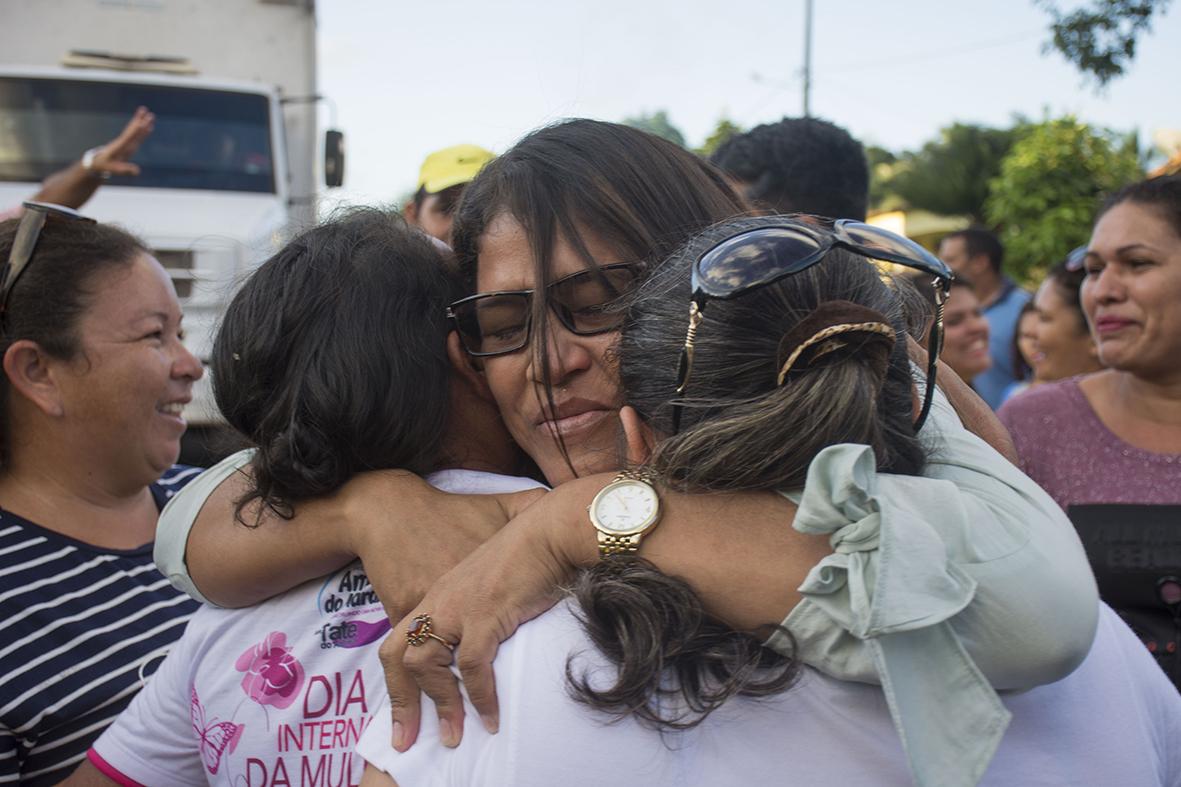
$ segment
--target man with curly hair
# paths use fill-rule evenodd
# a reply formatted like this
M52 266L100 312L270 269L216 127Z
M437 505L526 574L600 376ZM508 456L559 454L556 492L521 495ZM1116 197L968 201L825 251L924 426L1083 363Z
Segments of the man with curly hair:
M734 186L755 204L780 213L806 212L837 218L865 219L868 205L869 171L862 145L845 130L831 122L809 117L783 119L775 123L759 125L744 133L732 136L715 151L710 160L723 171Z

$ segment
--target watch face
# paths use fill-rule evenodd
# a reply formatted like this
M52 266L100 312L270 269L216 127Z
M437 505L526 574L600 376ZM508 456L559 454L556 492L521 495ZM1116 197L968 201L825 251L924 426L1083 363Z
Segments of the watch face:
M659 511L659 497L652 487L642 481L624 480L613 483L601 491L594 502L593 513L598 526L605 531L617 534L631 534L641 531L654 521Z

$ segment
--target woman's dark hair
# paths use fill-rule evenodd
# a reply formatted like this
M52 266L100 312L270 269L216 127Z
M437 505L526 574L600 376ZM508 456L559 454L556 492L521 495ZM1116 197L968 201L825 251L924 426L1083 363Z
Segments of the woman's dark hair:
M1013 359L1012 372L1015 380L1020 381L1029 379L1032 373L1032 369L1024 357L1020 348L1021 332L1020 326L1021 322L1027 315L1036 314L1036 309L1033 300L1028 300L1023 305L1017 317L1010 351Z
M523 227L532 249L535 277L533 308L534 348L541 347L536 338L547 335L549 311L544 288L552 280L551 257L555 241L562 236L591 268L600 263L639 261L656 264L692 235L721 220L744 213L748 206L711 165L672 143L636 129L612 123L577 118L538 130L521 139L514 147L485 166L466 189L457 210L451 240L467 291L475 292L480 239L495 218L508 214ZM594 236L617 250L622 259L594 260L588 250L583 233ZM538 353L543 380L551 380L549 354ZM544 391L548 406L553 407L552 392L547 385Z
M1089 329L1081 302L1081 287L1086 275L1086 269L1080 267L1072 269L1067 260L1057 262L1047 273L1046 280L1052 282L1065 303L1073 310L1077 319L1077 328L1080 333L1088 333Z
M431 239L408 226L397 214L358 208L298 235L251 276L229 305L212 352L213 389L218 406L230 425L256 447L252 489L238 504L239 517L246 503L257 500L280 516L291 517L296 501L332 493L357 472L394 467L425 475L438 463L449 409L446 305L458 296L458 278Z
M879 470L904 474L920 473L927 457L913 429L912 394L914 387L904 339L909 325L902 295L884 282L877 268L854 254L835 248L819 265L728 301L710 300L697 333L691 381L683 398L676 394L678 362L687 332L691 266L702 253L742 231L779 224L783 219L768 217L729 221L694 238L651 275L628 300L628 317L621 334L618 361L625 399L662 438L645 467L666 486L682 490L782 490L802 487L812 459L825 447L841 443L867 444L874 449ZM573 694L588 705L619 715L632 714L657 727L684 728L698 723L731 695L766 695L789 687L799 667L794 658L771 653L761 645L765 633L738 632L708 615L691 589L632 558L606 560L583 576L575 590L591 638L620 668L616 685L603 689L570 674ZM776 381L785 352L780 341L822 303L845 300L881 313L897 334L892 343L875 340L854 341L789 374L781 387ZM672 435L671 410L675 400L683 406L680 431ZM670 707L669 697L678 695L684 702Z
M141 254L151 254L144 242L114 225L69 219L50 215L42 229L31 259L10 293L6 311L0 321L0 359L17 340L31 340L50 356L63 360L73 359L81 350L82 338L78 332L78 324L96 292L95 281L108 271L128 267ZM9 459L8 395L9 387L6 375L0 370L0 467ZM16 219L0 223L0 260L8 260L20 221Z
M1127 185L1110 196L1103 205L1096 217L1096 221L1112 208L1124 202L1130 202L1155 208L1177 236L1181 239L1181 174L1152 178Z

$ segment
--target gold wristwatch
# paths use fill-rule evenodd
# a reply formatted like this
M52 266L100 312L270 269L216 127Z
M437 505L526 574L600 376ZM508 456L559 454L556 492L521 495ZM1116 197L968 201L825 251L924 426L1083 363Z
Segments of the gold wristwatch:
M658 523L660 518L660 499L649 475L642 472L626 470L618 475L595 496L588 508L591 523L597 531L600 559L622 554L635 554L642 540Z

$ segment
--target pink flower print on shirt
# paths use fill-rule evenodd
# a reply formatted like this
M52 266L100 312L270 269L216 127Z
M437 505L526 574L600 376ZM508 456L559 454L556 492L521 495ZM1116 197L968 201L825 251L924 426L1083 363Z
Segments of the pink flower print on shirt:
M260 642L245 651L235 662L235 669L246 673L240 685L248 697L262 705L271 705L284 710L295 701L305 679L305 673L301 664L291 653L291 648L287 646L285 634L281 632L271 632Z

